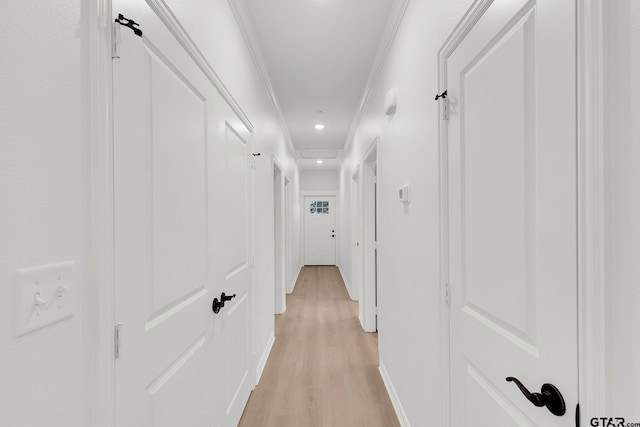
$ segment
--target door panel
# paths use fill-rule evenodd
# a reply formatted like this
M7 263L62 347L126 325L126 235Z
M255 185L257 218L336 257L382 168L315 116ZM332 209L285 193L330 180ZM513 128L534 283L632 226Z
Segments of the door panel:
M153 259L154 275L152 280L154 309L159 310L188 296L195 290L202 289L206 282L206 168L206 100L188 82L184 76L155 54L151 54L149 76L151 81L150 96L150 155L152 177L151 190L152 205L150 214L153 228Z
M484 54L480 55L468 70L462 71L462 90L465 101L464 135L461 139L464 164L461 171L464 177L462 184L464 221L462 235L464 250L463 298L467 304L466 309L498 329L517 335L530 343L535 343L536 309L534 296L536 292L536 184L535 109L532 103L535 97L526 95L533 85L534 65L533 56L534 16L529 14L526 20L521 21ZM494 116L483 111L501 112ZM486 173L488 167L493 169L494 173Z
M232 276L248 268L248 220L249 216L247 195L248 187L248 157L247 144L227 122L225 130L226 157L227 161L225 186L227 198L226 202L229 212L226 242L227 244L226 251L227 255L226 274L228 279Z
M184 411L189 411L190 417L197 419L198 426L210 426L208 410L204 410L208 404L207 388L203 382L192 384L192 379L207 371L208 360L204 347L206 340L202 337L189 347L185 353L169 366L167 370L148 386L147 390L151 398L151 412L153 413L152 426L172 426L181 425L184 421ZM181 411L176 411L176 408L181 408Z
M116 424L123 427L230 426L237 424L255 380L250 374L252 361L250 312L252 269L251 262L251 176L248 162L250 134L221 96L207 76L149 6L142 0L116 0L113 10L144 24L142 37L135 36L126 26L121 28L120 57L113 61L114 107L115 294L116 319L121 325L119 357L116 361ZM238 295L217 315L212 312L212 301L222 293Z
M250 295L252 275L250 258L250 248L252 243L250 238L251 218L250 186L251 182L249 163L250 153L246 128L226 122L221 143L225 164L220 170L224 172L220 184L223 195L222 215L225 219L223 232L224 238L223 252L224 266L220 280L221 286L219 291L236 297L229 301L217 316L222 322L221 341L224 352L224 370L220 378L224 378L223 407L225 413L227 426L235 426L239 421L253 386L254 379L250 373L252 350L250 344Z
M451 314L451 409L453 426L472 426L481 423L494 426L573 426L573 410L577 402L577 315L576 188L575 83L574 4L570 1L497 1L492 3L447 60L447 82L451 113L448 131L450 284L452 293ZM569 412L561 418L528 402L515 385L504 380L510 376L518 377L532 391L539 392L543 383L553 383L562 391ZM559 112L555 104L564 106Z
M335 196L305 196L304 200L305 218L304 234L305 248L305 265L335 265Z

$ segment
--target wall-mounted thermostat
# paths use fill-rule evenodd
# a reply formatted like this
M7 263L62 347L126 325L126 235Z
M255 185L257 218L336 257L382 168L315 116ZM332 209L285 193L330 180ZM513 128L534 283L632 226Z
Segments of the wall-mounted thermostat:
M399 200L403 203L409 203L409 185L403 185L399 190Z

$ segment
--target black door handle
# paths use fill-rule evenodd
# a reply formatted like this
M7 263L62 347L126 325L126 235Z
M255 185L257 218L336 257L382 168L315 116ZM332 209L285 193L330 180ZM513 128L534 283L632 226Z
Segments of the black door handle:
M222 294L221 292L220 300L217 299L219 298L214 298L213 302L212 303L212 310L215 314L219 313L220 309L224 307L226 301L229 301L237 296L235 294L228 296L223 292Z
M546 406L547 409L553 414L557 416L561 416L565 414L566 410L565 400L559 390L552 384L546 383L541 386L541 393L534 392L534 393L529 392L527 388L516 378L507 376L506 381L515 383L527 399L533 404L538 407Z

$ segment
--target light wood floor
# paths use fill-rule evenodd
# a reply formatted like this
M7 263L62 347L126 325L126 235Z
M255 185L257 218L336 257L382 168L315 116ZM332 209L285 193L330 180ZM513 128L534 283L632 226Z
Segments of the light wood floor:
M259 384L252 393L239 425L243 427L313 427L317 426L354 427L385 427L400 426L378 370L377 334L362 332L357 315L357 303L350 300L338 269L334 267L304 267L298 279L294 293L288 296L286 314L276 316L276 337L274 346Z

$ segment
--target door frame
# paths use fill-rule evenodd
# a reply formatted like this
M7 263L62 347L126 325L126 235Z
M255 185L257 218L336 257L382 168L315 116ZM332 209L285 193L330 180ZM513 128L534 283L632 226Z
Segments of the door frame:
M335 213L335 224L336 236L340 236L339 220L339 199L338 201L339 191L329 191L315 190L313 191L300 191L301 209L301 231L302 265L305 266L305 235L306 209L304 201L305 196L331 196L335 197L335 205L334 209ZM336 265L339 258L339 246L337 243L338 239L335 239L335 253Z
M362 238L361 253L362 267L361 298L359 302L359 311L361 326L365 332L377 332L377 315L376 298L377 288L376 284L377 276L376 248L374 244L376 240L375 234L377 218L378 183L373 181L379 177L379 137L376 137L362 158L361 191L362 195L361 200Z
M577 212L578 220L578 282L577 286L578 308L578 370L580 411L583 421L606 413L607 332L606 327L605 258L604 254L605 240L604 208L605 204L604 121L604 106L603 2L577 2L577 120L578 134L577 138L578 194ZM448 282L448 186L447 127L442 124L442 101L438 106L440 206L440 282L441 330L442 426L450 427L450 314ZM438 93L447 89L447 60L462 40L494 0L476 0L452 32L438 53Z
M360 164L357 164L351 175L351 186L350 201L351 205L350 209L351 213L351 234L350 238L351 252L351 272L352 300L361 301L362 297L362 253L361 249L362 235L362 213L362 196L361 185L362 177ZM361 317L359 322L363 323Z
M91 421L91 425L98 427L113 427L115 423L115 364L116 360L114 351L115 325L114 231L113 150L112 15L112 0L101 0L88 3L89 48L90 136L89 146L90 200L90 245L91 251L89 265L91 280L85 296L88 305L84 309L89 314L90 324L86 333L90 355L95 362L89 369ZM253 144L253 133L255 128L248 117L167 5L164 0L146 0L203 72L227 104L249 131L250 135L247 142ZM250 341L255 342L256 324L253 316L250 327ZM255 221L255 188L251 188L252 206L251 221ZM249 291L255 301L255 266L253 266L252 281ZM249 354L253 372L256 364L255 356ZM251 238L255 242L255 226Z
M272 155L273 198L274 206L274 292L275 314L283 314L286 310L286 249L285 244L286 222L285 217L286 213L285 198L285 180L287 180L283 168L275 155ZM276 183L276 176L278 180Z
M284 275L285 285L285 294L290 294L293 290L291 266L292 261L291 240L291 215L292 211L291 204L291 182L286 173L285 172L284 179L284 248L285 252L284 265L285 271Z

